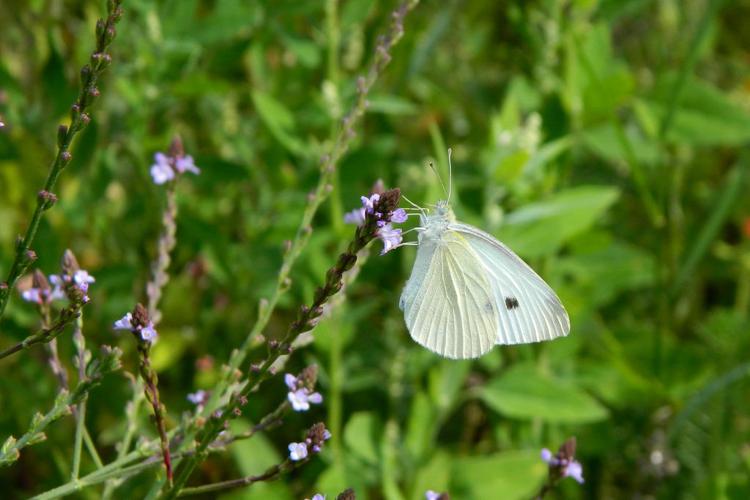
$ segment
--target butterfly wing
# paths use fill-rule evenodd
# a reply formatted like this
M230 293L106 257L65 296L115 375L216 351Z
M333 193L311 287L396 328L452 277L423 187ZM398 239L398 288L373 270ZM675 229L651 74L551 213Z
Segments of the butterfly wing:
M442 356L457 359L475 358L486 353L495 345L499 326L497 309L490 281L475 251L471 248L466 239L457 233L446 233L439 241L421 238L414 267L400 299L400 306L404 313L405 321L410 334L415 341Z
M514 344L544 341L567 335L570 329L569 317L560 300L552 289L519 257L507 247L490 235L472 226L461 223L451 223L447 229L461 235L475 254L488 277L498 314L498 328L496 338L497 344Z

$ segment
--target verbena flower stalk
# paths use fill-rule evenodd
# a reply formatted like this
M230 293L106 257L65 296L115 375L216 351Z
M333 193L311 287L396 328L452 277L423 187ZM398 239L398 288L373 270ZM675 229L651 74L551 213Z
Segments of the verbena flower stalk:
M158 376L151 365L150 352L152 344L157 339L157 333L145 307L138 302L132 312L128 314L114 324L115 329L127 330L131 332L136 340L139 359L139 373L144 383L144 394L147 401L151 404L160 442L162 455L168 481L171 485L173 479L171 459L169 445L169 438L167 434L165 421L166 409L160 399L158 387Z
M22 341L0 353L0 359L4 358L37 344L53 342L68 326L79 318L83 306L90 301L87 293L89 284L95 280L87 271L80 269L74 256L70 250L65 251L62 261L62 275L50 275L50 280L54 282L54 289L50 289L50 284L40 271L35 273L34 286L23 293L24 300L37 303L42 319L42 325L40 331L27 337ZM67 389L67 375L60 361L55 348L51 352L50 364L62 387ZM55 320L50 320L51 312L51 301L65 297L68 301L68 305L59 311Z
M291 283L289 277L290 272L308 241L312 232L311 223L319 208L331 192L331 182L339 161L348 149L356 134L355 129L368 107L367 97L370 91L390 61L392 49L403 36L405 16L418 4L418 0L411 0L402 3L392 14L390 28L386 34L380 36L370 65L365 75L357 78L356 99L352 107L342 120L342 125L332 142L329 152L321 158L320 177L316 188L311 192L299 226L285 253L277 278L276 286L270 298L261 302L256 321L240 347L234 351L230 358L226 372L215 388L203 414L205 418L230 397L232 386L236 381L235 374L247 357L257 338L266 327L280 298L288 289ZM188 432L186 442L193 438Z
M566 477L571 477L580 484L584 483L583 472L580 462L575 460L576 442L576 437L571 437L562 444L556 454L545 448L541 453L541 457L544 462L548 464L548 475L547 479L534 498L538 500L542 499L555 488L559 481Z
M393 212L397 210L401 192L395 188L384 193L373 202L372 211L367 212L364 223L356 228L354 237L346 250L338 258L336 264L326 272L326 283L316 291L311 306L300 306L297 318L290 326L287 332L281 340L269 340L267 357L260 363L252 366L241 391L233 394L220 414L214 414L206 423L197 436L196 453L180 464L174 484L165 494L164 498L173 498L177 496L196 466L206 458L208 447L225 427L229 419L238 417L250 393L258 389L261 384L272 375L270 368L281 355L290 353L293 341L301 334L311 330L315 327L323 313L325 304L343 287L343 275L355 265L358 253L368 245L372 240L377 238L382 222L388 223Z
M111 55L107 52L116 34L115 26L122 16L121 0L107 0L107 18L98 20L96 27L96 47L90 58L90 62L81 69L81 85L77 99L71 108L71 122L69 126L59 125L57 137L57 153L51 166L43 188L38 194L36 207L24 237L19 238L16 244L15 258L4 282L0 283L0 318L3 315L11 294L19 279L36 259L36 254L31 248L44 213L53 206L57 199L53 191L63 169L68 165L72 158L70 150L73 139L91 120L89 109L95 98L101 94L97 86L99 78L111 61Z

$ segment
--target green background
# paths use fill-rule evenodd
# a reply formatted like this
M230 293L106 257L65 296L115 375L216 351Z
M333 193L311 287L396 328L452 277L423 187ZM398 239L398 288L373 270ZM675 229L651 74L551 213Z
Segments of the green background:
M750 13L747 2L688 1L429 1L420 3L405 21L405 35L369 98L369 111L337 173L332 194L314 220L312 238L292 271L292 282L265 332L281 335L354 232L341 218L379 178L423 206L443 196L428 161L447 174L446 149L453 147L454 208L459 218L496 235L530 263L558 293L571 316L571 335L546 344L496 348L475 363L443 360L410 341L397 303L414 259L414 248L405 247L380 258L376 244L356 281L315 332L315 342L289 360L291 372L317 362L324 404L286 419L283 426L211 457L193 476L192 485L258 473L279 460L312 422L324 420L334 436L320 457L279 481L227 494L228 498L300 498L354 487L359 498L418 499L429 488L467 499L530 498L547 475L538 453L576 435L586 484L562 481L559 498L746 498L750 488L750 360L750 206L747 177L750 124L750 40L744 25ZM257 314L259 300L272 292L286 240L292 238L319 173L318 166L354 97L356 77L363 72L396 4L385 1L126 0L110 67L102 80L91 123L79 137L56 191L61 200L46 216L34 245L42 271L56 274L63 250L70 247L95 278L84 314L88 345L117 344L125 351L125 370L137 370L133 339L113 332L110 325L141 299L158 238L165 189L152 184L148 171L154 152L164 150L178 132L202 173L179 181L177 241L154 358L171 428L191 406L185 394L214 384L232 348L244 339ZM16 235L24 231L55 150L55 131L76 96L79 70L93 47L93 26L105 10L100 2L4 0L0 5L0 166L0 272L6 276ZM22 434L34 411L50 409L57 387L41 346L0 361L0 438ZM6 493L16 497L40 492L69 480L74 420L68 417L50 427L48 441L23 450L18 463L0 472ZM106 460L125 428L124 407L129 398L127 378L114 373L89 398L88 425ZM38 326L37 314L15 294L0 327L2 347L18 342ZM257 420L287 396L280 376L254 394L242 421ZM123 484L117 496L140 496L154 471ZM60 338L61 356L70 367L73 350L69 331ZM147 415L142 415L138 433L155 436ZM80 492L80 498L97 498L98 488ZM94 470L85 456L82 472Z

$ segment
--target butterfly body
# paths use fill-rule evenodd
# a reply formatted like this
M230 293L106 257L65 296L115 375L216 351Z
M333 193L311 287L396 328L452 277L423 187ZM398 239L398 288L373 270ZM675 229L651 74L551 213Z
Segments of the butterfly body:
M410 277L401 295L400 304L410 334L415 341L442 356L458 359L474 358L486 353L496 344L519 344L553 339L568 334L570 327L568 315L556 294L536 273L508 248L490 235L472 226L457 222L448 202L442 201L436 205L434 213L424 213L420 217L417 257Z

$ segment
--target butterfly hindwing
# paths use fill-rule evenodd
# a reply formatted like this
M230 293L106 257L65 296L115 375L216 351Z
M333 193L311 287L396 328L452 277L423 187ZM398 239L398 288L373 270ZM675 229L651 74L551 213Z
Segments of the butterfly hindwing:
M416 342L443 356L459 359L474 358L486 353L497 343L497 334L499 327L498 307L487 272L482 266L477 254L462 235L456 232L445 234L440 242L425 239L420 243L414 268L402 294L400 302L409 332Z
M461 234L482 266L488 278L498 313L498 326L496 344L512 344L527 343L548 340L567 335L570 329L569 318L565 309L554 291L519 257L503 244L490 235L472 226L461 223L453 223L448 226L448 231Z

